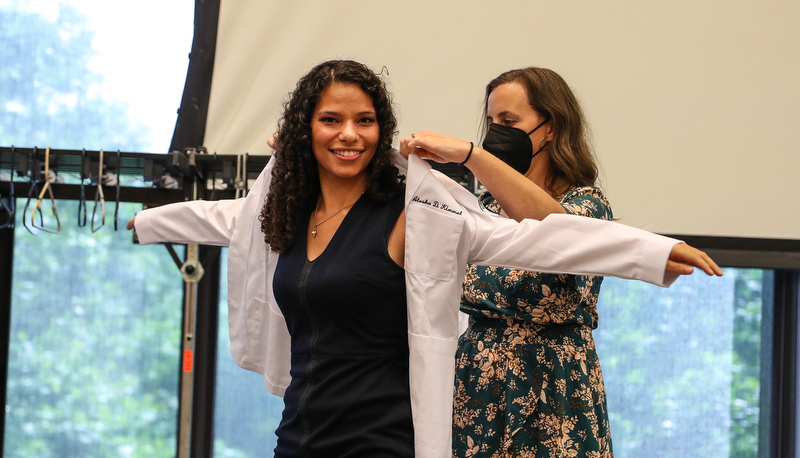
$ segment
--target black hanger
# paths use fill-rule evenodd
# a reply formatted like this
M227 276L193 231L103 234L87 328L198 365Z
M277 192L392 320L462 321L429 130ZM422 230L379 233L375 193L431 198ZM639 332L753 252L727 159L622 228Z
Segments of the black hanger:
M84 147L81 154L80 175L80 193L78 211L78 227L85 227L87 222L87 211L85 193L85 181L89 176L86 158L86 151Z
M213 156L213 160L211 173L212 191L209 200L214 201L218 200L216 189L216 176L217 154L214 150Z
M29 189L28 196L23 212L22 222L27 231L33 235L38 235L41 231L34 232L26 223L27 216L27 211L32 198L38 191L38 174L39 174L37 158L38 148L34 146L27 161L26 173L30 180L31 184ZM43 226L43 218L41 210L39 210L40 222L40 226ZM34 210L32 214L32 220L37 212L36 211Z
M0 195L0 208L7 216L6 222L0 225L0 229L10 228L13 229L15 222L15 193L13 175L13 159L15 148L12 144L11 149L11 156L12 160L10 169L9 192L8 203Z
M121 159L121 154L118 148L117 155L116 182L116 192L114 218L114 230L117 231L118 229L118 214L120 203L120 181Z

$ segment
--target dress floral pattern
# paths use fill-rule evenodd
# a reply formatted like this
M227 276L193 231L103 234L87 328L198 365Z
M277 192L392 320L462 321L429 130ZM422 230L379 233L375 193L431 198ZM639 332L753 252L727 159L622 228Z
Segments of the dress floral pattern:
M602 277L538 273L505 268L470 265L464 281L461 310L469 315L469 328L459 339L454 405L453 456L458 457L492 458L509 457L581 457L596 458L613 456L603 379L592 335L598 321L596 307ZM603 219L612 219L610 204L597 187L579 187L568 192L559 200L568 213ZM499 213L500 207L489 193L480 196L483 206Z

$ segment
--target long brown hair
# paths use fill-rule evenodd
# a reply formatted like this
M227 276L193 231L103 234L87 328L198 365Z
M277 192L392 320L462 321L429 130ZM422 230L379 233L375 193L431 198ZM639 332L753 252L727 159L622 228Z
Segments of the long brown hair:
M488 99L493 90L504 83L518 82L525 88L530 106L541 116L552 121L554 137L545 148L550 155L551 163L549 190L555 195L561 195L569 189L580 186L594 185L597 179L598 171L595 158L591 150L589 140L590 132L581 108L574 94L562 77L553 71L545 68L534 67L506 71L494 79L486 87L484 109L484 113L488 112ZM489 125L484 124L481 134L484 136ZM566 183L566 187L562 185L562 189L556 189L559 182Z
M298 81L297 86L284 106L284 111L280 121L270 188L260 216L261 226L267 244L276 252L284 252L294 245L301 219L315 204L320 192L318 165L313 153L311 123L313 114L322 92L334 82L357 84L372 100L379 128L379 139L375 154L366 169L367 183L365 195L379 202L385 202L403 191L404 179L392 162L391 147L397 125L390 95L382 79L363 64L348 60L330 60L317 65Z

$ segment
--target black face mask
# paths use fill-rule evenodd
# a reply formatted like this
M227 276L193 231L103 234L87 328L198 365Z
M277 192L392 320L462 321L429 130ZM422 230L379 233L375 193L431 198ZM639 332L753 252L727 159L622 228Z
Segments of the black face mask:
M532 130L527 133L521 129L496 123L490 124L482 145L483 149L494 155L520 173L525 174L530 167L532 159L545 148L546 143L542 146L534 153L531 140L529 136L547 122L550 120L546 119Z

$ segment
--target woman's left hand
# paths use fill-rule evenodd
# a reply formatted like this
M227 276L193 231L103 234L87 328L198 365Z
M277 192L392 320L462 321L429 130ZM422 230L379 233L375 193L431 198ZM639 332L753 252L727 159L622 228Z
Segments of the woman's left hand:
M269 147L274 150L276 150L276 147L279 133L275 132L272 137L268 138L267 142Z
M674 246L670 254L666 268L666 272L682 275L690 275L693 271L693 267L699 268L709 275L723 276L723 272L715 262L704 252L682 242Z

